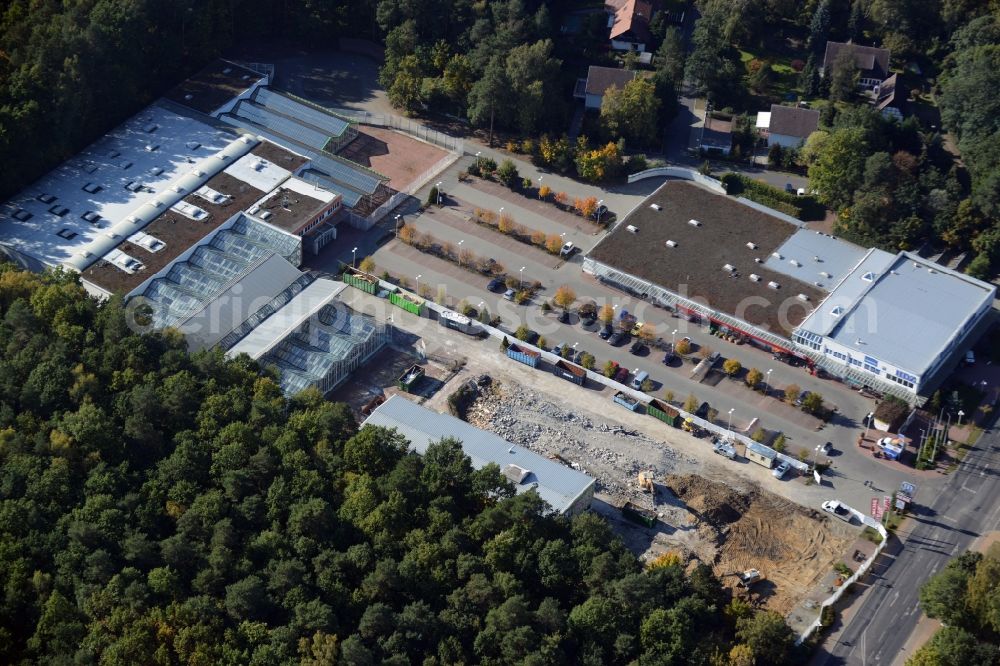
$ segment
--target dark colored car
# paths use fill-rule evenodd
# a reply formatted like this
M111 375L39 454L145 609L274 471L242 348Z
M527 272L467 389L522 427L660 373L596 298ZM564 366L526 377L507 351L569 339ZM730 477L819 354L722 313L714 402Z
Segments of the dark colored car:
M494 277L489 283L487 287L489 291L494 292L500 290L500 288L504 286L504 281L498 277Z
M710 407L709 402L703 402L694 413L695 416L703 419L707 418Z
M599 335L601 339L606 340L613 334L613 328L610 324L606 324L602 329Z
M587 352L581 349L576 352L575 358L574 356L573 361L577 364L581 364L584 356Z
M609 344L613 346L617 346L623 343L626 339L626 334L621 331L615 331L608 340Z
M672 363L676 357L676 355L671 348L665 354L663 360L664 365L668 365Z
M637 355L641 354L648 350L645 344L640 341L635 341L632 345L630 349L630 353Z
M569 314L567 310L563 310L559 312L558 321L564 324L569 322Z
M614 377L615 381L622 383L626 382L630 373L628 369L624 367L619 367Z

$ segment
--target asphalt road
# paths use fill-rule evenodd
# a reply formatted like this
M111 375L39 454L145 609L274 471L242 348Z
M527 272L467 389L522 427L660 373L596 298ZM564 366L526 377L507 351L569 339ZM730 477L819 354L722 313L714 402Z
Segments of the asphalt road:
M815 666L849 664L891 664L896 659L921 616L918 597L921 584L954 557L964 552L977 537L1000 527L1000 483L996 480L1000 469L1000 434L995 430L980 440L935 499L917 515L911 532L888 546L881 560L873 569L875 575L857 610L834 644L812 662ZM918 490L918 501L932 499Z

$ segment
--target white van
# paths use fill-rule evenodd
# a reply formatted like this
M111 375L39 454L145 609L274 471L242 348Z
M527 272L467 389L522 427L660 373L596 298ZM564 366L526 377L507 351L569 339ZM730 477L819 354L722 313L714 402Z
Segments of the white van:
M640 390L643 383L647 378L648 380L649 374L645 371L640 371L635 374L630 384L631 387L636 390Z

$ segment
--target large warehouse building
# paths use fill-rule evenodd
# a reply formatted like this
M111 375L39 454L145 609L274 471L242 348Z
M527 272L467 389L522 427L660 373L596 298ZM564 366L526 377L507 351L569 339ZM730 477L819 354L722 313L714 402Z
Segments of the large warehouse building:
M423 455L430 444L445 438L454 438L460 441L474 468L479 469L491 463L498 465L502 474L513 483L518 493L534 490L557 514L573 516L590 508L596 483L594 478L507 441L494 434L475 427L451 415L441 414L416 404L397 394L376 408L363 424L395 429L409 441L411 450Z
M996 288L903 251L896 255L875 249L866 250L826 234L804 228L802 222L751 202L715 193L697 184L669 180L620 222L585 258L583 269L600 280L719 329L744 336L747 341L770 350L795 354L851 383L914 401L933 375L968 344L991 307Z
M95 296L124 295L139 325L182 330L194 350L218 345L233 355L242 351L280 370L282 387L290 394L311 385L329 391L387 341L385 328L335 302L337 284L301 273L303 250L314 252L336 238L339 221L366 224L361 215L389 196L378 174L334 155L357 134L349 122L267 88L267 75L221 60L119 126L0 207L0 254L31 271L59 267L79 273L83 286ZM251 131L239 134L232 126Z

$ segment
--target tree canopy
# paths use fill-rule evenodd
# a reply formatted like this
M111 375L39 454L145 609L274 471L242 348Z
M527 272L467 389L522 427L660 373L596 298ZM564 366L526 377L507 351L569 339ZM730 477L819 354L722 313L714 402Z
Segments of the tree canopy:
M0 555L0 658L4 663L205 664L448 663L702 663L737 646L773 664L791 661L786 631L770 618L734 620L724 612L728 596L706 566L687 575L679 562L646 570L597 515L553 518L535 492L517 495L495 464L475 471L457 440L441 440L418 457L396 431L358 426L347 406L328 402L313 390L286 400L274 379L245 357L227 361L218 351L189 354L182 337L171 331L140 335L130 330L118 299L100 303L87 297L73 275L26 273L0 265Z

